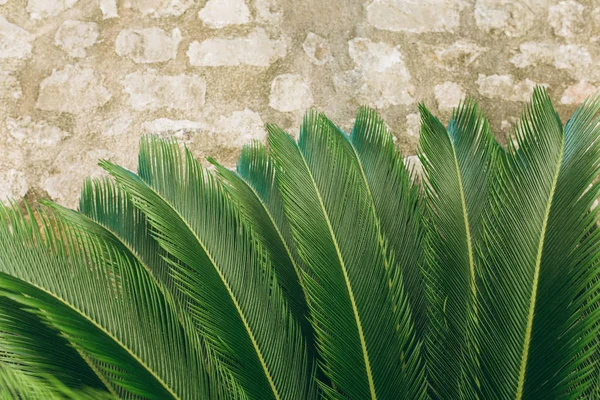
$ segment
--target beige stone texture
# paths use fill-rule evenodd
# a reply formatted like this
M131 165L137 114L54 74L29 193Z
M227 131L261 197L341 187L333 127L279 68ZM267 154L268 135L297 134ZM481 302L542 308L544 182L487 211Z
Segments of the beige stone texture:
M342 128L349 132L358 106L365 104L378 109L395 135L397 147L408 157L406 162L418 168L416 154L420 131L417 104L422 101L446 124L454 106L467 96L478 99L501 143L505 143L536 83L547 87L563 122L571 115L577 105L600 88L600 0L161 0L0 0L0 201L24 196L33 201L45 196L69 206L76 206L80 186L86 176L102 176L97 159L105 158L134 169L139 138L146 133L175 138L187 144L201 160L210 155L231 168L242 146L252 140L266 140L265 122L275 123L295 135L307 107L324 112Z

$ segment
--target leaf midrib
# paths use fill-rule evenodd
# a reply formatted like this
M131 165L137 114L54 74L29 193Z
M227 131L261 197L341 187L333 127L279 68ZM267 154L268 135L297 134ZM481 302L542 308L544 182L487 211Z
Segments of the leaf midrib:
M368 352L360 318L357 307L352 288L344 261L332 226L321 195L313 175L301 151L297 151L301 158L309 175L318 199L319 203L327 224L340 264L344 277L347 290L348 291L359 336L369 387L372 400L376 400L377 398Z
M203 243L192 228L183 217L179 211L157 191L151 186L140 179L140 182L148 188L160 198L169 208L175 212L181 221L192 234L207 256L221 280L233 302L237 312L240 317L260 362L274 396L278 400L280 400L280 396L276 387L273 379L257 342L237 299L223 275L216 265L218 265L211 254L206 248Z
M523 396L524 385L528 359L529 353L530 342L532 331L537 295L537 291L539 283L539 277L542 257L548 222L556 188L563 160L564 148L564 135L561 135L561 148L557 163L554 177L545 212L540 239L539 241L533 280L532 285L532 291L530 299L530 304L525 335L523 344L523 348L516 396L516 400L521 400Z
M42 287L37 284L15 276L8 274L7 275L24 282L27 284L32 286L53 298L82 317L103 333L105 334L123 349L136 361L153 376L174 399L181 400L181 399L155 372L126 345L92 318L78 308L54 293Z

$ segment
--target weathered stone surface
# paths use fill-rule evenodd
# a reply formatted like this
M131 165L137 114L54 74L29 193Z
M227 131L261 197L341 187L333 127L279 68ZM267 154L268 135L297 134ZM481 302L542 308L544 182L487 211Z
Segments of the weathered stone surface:
M254 5L256 12L256 21L263 23L275 24L279 22L281 17L282 12L282 8L278 0L254 0Z
M120 15L118 15L117 0L98 0L99 4L103 17L103 19L107 19L116 18Z
M154 18L167 17L176 17L180 16L196 3L194 0L131 0L131 6L136 9L144 15L148 15Z
M561 120L566 121L577 104L600 87L600 0L367 0L361 1L281 0L0 0L0 174L6 183L9 170L20 195L24 178L29 199L50 196L66 205L75 205L84 176L102 174L96 159L104 156L135 170L139 136L150 131L185 142L200 160L209 154L227 166L234 166L241 145L254 138L264 140L263 121L276 123L292 134L297 134L304 110L309 106L325 113L346 132L352 128L356 111L362 103L380 109L403 154L416 154L421 125L416 102L421 101L438 113L442 123L448 124L449 110L464 95L479 99L500 142L505 143L535 82L545 82Z
M379 29L393 31L401 31L417 33L426 32L453 32L458 26L460 17L457 2L442 0L375 0L367 6L367 18L370 24Z
M57 16L66 10L74 6L79 0L28 0L26 10L30 15L30 19L37 20Z
M585 7L581 4L572 0L565 1L562 1L557 4L550 7L548 13L548 22L553 29L556 35L564 37L570 37L578 33L582 32L586 24L584 17L584 13Z
M513 56L510 61L518 68L523 68L542 64L552 64L558 69L581 69L589 66L592 62L592 57L589 51L586 47L579 45L561 45L551 42L528 42L520 45L520 52Z
M317 65L323 65L328 62L332 60L332 57L329 46L326 40L322 37L310 31L307 35L305 40L302 45L303 49L311 62Z
M437 47L434 51L437 63L448 70L454 70L466 68L482 55L488 49L473 42L462 40L460 40L446 47Z
M258 28L245 37L236 37L208 39L201 42L195 41L190 44L187 54L189 61L192 66L229 66L248 65L262 67L266 67L276 60L285 56L287 47L285 43L282 39L271 39L262 28Z
M238 25L250 23L250 12L244 0L209 0L206 4L200 11L198 15L202 22L212 28L222 28L229 25Z
M524 35L533 25L543 11L543 2L532 0L517 1L511 0L477 0L475 5L474 14L477 26L482 30L489 33L502 33L510 37L515 37Z
M438 103L438 107L441 109L450 109L455 107L459 105L460 101L465 98L466 94L464 90L461 85L455 82L445 82L435 86L434 91L435 97Z
M121 81L124 92L129 95L129 104L135 110L156 110L162 108L186 111L192 111L201 109L204 105L205 100L206 84L203 78L197 75L189 75L183 74L171 76L167 75L160 75L156 70L149 70L142 72L136 72L126 75Z
M86 55L86 49L94 45L99 37L99 29L97 24L92 22L86 22L71 20L65 20L55 34L55 44L60 47L72 57L79 58L84 58Z
M493 75L487 76L483 74L480 74L476 82L479 86L479 93L484 96L492 98L498 98L509 101L519 101L524 102L529 101L530 98L536 83L528 79L516 83L512 75Z
M88 177L96 178L107 174L96 165L99 159L115 159L115 154L111 151L103 149L94 149L84 152L79 153L75 152L69 147L65 147L65 149L59 153L53 164L54 170L52 174L41 181L41 187L53 200L71 207L76 207L83 182ZM78 167L74 170L65 167L69 165L75 165Z
M417 113L411 113L406 116L406 122L407 134L412 137L420 137L420 115Z
M3 203L8 204L9 200L17 200L25 196L29 189L29 186L25 174L21 171L12 168L5 171L0 170L0 199Z
M334 84L337 90L346 93L353 93L359 102L368 104L378 108L387 107L393 105L411 104L414 100L412 94L413 88L410 83L410 74L406 66L399 46L394 46L381 42L376 43L366 38L356 38L349 41L349 53L355 65L355 70L341 73L334 76Z
M159 28L154 28L132 29L126 29L121 31L116 40L116 53L122 57L127 57L137 63L152 63L165 62L176 58L179 44L182 39L181 31L176 27L169 33Z
M563 104L579 104L583 102L587 97L598 93L599 88L584 80L579 82L566 88L561 97L560 102Z
M24 29L10 22L0 14L0 59L22 59L30 57L32 50L32 43L36 37Z
M15 73L9 70L4 70L0 69L0 101L16 101L22 97L22 88L20 83Z
M259 114L249 109L239 111L235 111L229 114L220 116L216 115L206 115L196 121L186 120L173 120L165 118L160 118L143 124L143 131L169 137L176 137L187 143L191 143L194 139L201 140L206 146L200 150L207 155L210 151L220 148L239 148L253 140L259 140L264 141L266 134L264 123Z
M90 68L73 65L66 65L62 70L54 70L50 76L44 79L40 85L39 95L36 103L36 107L43 110L73 113L76 114L92 110L102 106L110 100L111 94L103 84L103 77Z
M32 145L45 147L54 146L58 144L70 134L44 121L35 121L29 116L17 118L6 118L6 129L14 140L20 145Z
M277 76L272 82L269 100L269 106L281 112L304 111L312 105L313 99L310 88L301 75L293 74L285 74Z

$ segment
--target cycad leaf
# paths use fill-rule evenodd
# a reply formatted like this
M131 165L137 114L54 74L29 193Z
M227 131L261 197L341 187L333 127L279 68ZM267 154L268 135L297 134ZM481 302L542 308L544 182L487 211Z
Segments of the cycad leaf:
M32 310L37 310L77 348L85 355L86 360L102 378L111 391L127 398L139 397L153 399L192 398L193 394L186 395L185 385L195 385L174 374L162 357L171 351L179 355L176 350L180 343L170 341L176 322L166 314L158 292L143 269L129 260L110 244L67 223L56 215L40 213L37 221L32 212L24 215L16 209L3 207L0 211L0 285L5 295Z
M523 398L526 378L526 368L530 360L534 316L546 304L540 303L539 295L543 277L541 272L543 251L548 239L549 218L564 154L564 139L562 126L548 96L542 89L536 88L532 99L516 129L516 144L509 140L509 148L501 158L499 167L490 196L490 210L486 212L483 223L484 235L482 275L478 316L481 323L479 346L481 354L481 370L480 374L481 396L486 399ZM557 296L569 295L569 290L553 294Z
M430 380L436 398L453 399L473 394L469 381L476 371L474 333L476 321L477 269L476 249L480 242L480 228L482 215L487 203L492 164L501 148L494 139L487 122L481 115L475 103L468 101L461 104L453 113L448 130L423 106L420 107L422 124L420 157L423 165L430 218L426 248L426 270L429 305L429 332L427 336L427 349Z
M597 306L600 286L599 279L600 231L594 227L598 221L598 209L590 212L591 207L600 194L600 187L597 181L600 170L600 129L599 124L600 98L596 97L587 100L575 113L566 125L564 131L564 147L560 169L549 214L540 266L539 281L536 303L540 305L534 312L529 351L524 377L523 397L528 399L547 398L573 398L583 393L589 383L589 361L595 350L600 318L600 311Z
M219 366L227 375L234 378L252 399L311 398L310 372L307 366L306 352L300 332L289 314L272 269L260 263L259 250L254 248L249 234L223 190L212 176L204 171L186 149L184 162L177 144L151 139L142 141L140 148L139 177L124 169L106 162L101 163L128 193L136 205L147 215L159 244L181 263L171 263L172 273L176 278L181 297L185 299L185 308L193 318L207 345L218 358Z
M420 185L411 181L411 176L394 144L393 137L382 118L373 110L363 106L359 111L350 138L359 158L374 201L374 205L380 224L380 230L388 246L388 250L393 256L396 267L391 273L392 280L401 279L409 302L416 333L420 338L425 328L427 308L423 278L421 271L421 264L423 260L422 243L425 231L422 219Z
M73 389L58 380L51 375L31 375L19 369L15 369L12 365L5 365L0 362L0 399L25 400L113 400L116 398L109 393L89 388Z
M419 398L423 393L423 382L410 371L403 371L403 361L412 367L412 360L403 360L403 344L397 326L394 299L385 265L387 257L380 244L378 225L373 208L373 203L349 140L327 119L315 113L308 113L302 126L298 145L287 134L270 125L269 145L278 166L277 177L283 199L285 212L290 222L299 254L308 268L303 280L308 296L319 349L324 362L323 368L335 388L346 397L356 399Z
M235 203L240 206L241 213L251 228L253 233L267 252L292 313L301 326L308 345L313 348L313 334L308 315L308 307L300 281L301 279L299 262L293 248L288 225L283 214L283 210L275 179L275 166L267 154L266 147L258 142L244 147L237 164L237 173L226 168L211 160L216 167L217 172L226 189L230 194Z
M206 374L203 358L204 350L201 340L187 314L179 307L174 279L169 275L170 266L167 261L167 255L151 235L145 216L135 207L123 191L118 188L114 182L108 179L86 181L80 197L80 213L52 204L53 208L64 218L87 232L111 244L135 266L141 269L148 288L136 288L140 290L157 292L156 298L151 298L157 314L148 316L149 320L166 320L167 336L161 333L159 323L144 327L140 335L145 335L144 342L160 356L166 370L174 377L178 377L183 390L189 397L210 396L210 382ZM145 310L148 305L141 303L140 309Z
M95 373L61 333L44 322L43 318L29 311L20 304L5 297L0 297L0 363L6 367L36 377L47 375L52 375L60 384L72 389L87 388L101 390L107 390Z

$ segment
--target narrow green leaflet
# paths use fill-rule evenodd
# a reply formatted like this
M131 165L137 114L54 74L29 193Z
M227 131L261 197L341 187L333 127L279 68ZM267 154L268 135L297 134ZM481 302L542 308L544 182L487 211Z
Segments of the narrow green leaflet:
M520 399L524 397L524 383L534 341L551 339L547 337L532 337L534 317L546 305L540 302L539 295L545 279L554 279L542 272L543 249L547 243L552 205L557 191L557 184L564 154L564 138L562 126L547 94L537 87L531 102L517 126L515 141L510 141L507 152L501 157L490 198L490 209L486 212L483 223L482 270L481 288L478 293L480 300L477 311L480 323L479 347L481 355L479 373L481 397L487 399ZM569 290L562 290L553 294L559 296L569 295Z
M100 391L107 391L105 386L81 356L59 332L44 321L44 317L28 310L21 304L3 296L0 300L0 364L7 368L42 379L50 374L58 382L68 388L75 389L94 389Z
M171 262L171 274L175 278L185 310L190 314L223 375L234 380L236 392L243 388L243 393L231 393L235 396L247 396L253 399L309 399L313 396L312 373L308 366L306 350L300 330L292 319L272 269L260 262L261 249L256 249L248 231L226 193L212 175L207 174L186 149L184 159L176 143L147 139L140 145L139 176L107 162L101 164L130 195L134 204L146 214L158 243L179 262Z
M466 100L453 113L448 130L422 105L421 110L422 131L420 138L425 190L427 196L430 218L425 249L426 259L425 270L429 308L429 331L427 337L427 350L431 389L437 399L454 399L474 396L472 379L477 368L474 337L477 319L477 248L480 242L481 219L488 200L489 183L494 161L501 149L495 141L486 120L481 115L475 103Z
M387 255L381 245L374 204L353 149L348 139L334 125L321 115L309 112L303 123L298 144L277 127L269 126L269 145L278 167L276 176L281 190L285 211L290 223L299 254L307 268L302 281L308 295L319 351L324 361L323 368L338 394L331 389L323 389L328 398L376 399L421 398L425 393L425 383L418 371L418 353L401 353L406 344L397 327L397 315L402 313L394 308L406 304L394 304L395 298L386 269ZM416 369L406 371L404 367Z
M111 245L67 223L56 216L39 211L37 220L31 211L24 214L15 207L1 207L0 212L0 289L5 296L32 310L37 310L78 349L111 392L127 398L170 399L193 398L185 395L186 385L194 385L170 369L161 353L154 347L163 343L158 349L175 352L179 343L172 340L175 321L163 312L158 291L152 287L145 271L132 263Z
M259 241L262 247L266 250L291 311L294 316L301 326L308 345L313 353L314 342L312 328L309 320L308 307L302 287L299 262L293 248L289 227L283 214L283 210L275 179L275 167L273 162L267 154L266 147L260 143L256 142L243 148L237 166L237 172L232 171L211 160L215 165L219 176L235 203L240 206L241 212Z
M13 365L5 365L0 362L0 398L4 399L21 400L105 400L116 399L111 394L103 391L89 388L73 389L56 379L51 375L35 375L29 374L19 369L15 369Z
M173 375L187 376L186 391L190 398L210 396L212 388L205 369L206 365L203 356L205 351L198 333L188 315L179 305L175 283L169 273L170 269L167 259L167 254L158 244L151 235L146 217L132 203L123 191L119 189L113 181L106 178L99 180L88 180L84 185L80 198L80 213L76 212L54 204L50 204L60 215L70 222L114 246L138 268L143 270L143 276L149 278L147 283L152 289L144 289L160 292L156 299L151 300L157 304L160 315L149 316L150 319L167 320L177 325L169 326L171 337L160 334L161 325L152 325L144 328L145 342L156 351L164 351L168 356L161 361ZM153 332L149 329L154 326L160 331ZM172 343L165 343L166 339Z
M388 250L393 256L396 266L391 273L392 281L401 280L409 302L417 335L423 338L427 317L427 307L424 282L421 269L423 258L422 243L425 232L422 211L421 188L419 182L413 183L401 155L396 149L393 138L382 118L373 110L363 106L359 111L350 138L358 156L372 195L382 234L388 246Z
M595 200L600 196L600 187L597 181L600 170L600 129L599 124L600 98L594 97L582 104L565 126L563 155L550 210L539 268L539 283L535 301L539 305L534 310L531 331L531 342L522 375L522 397L527 399L550 398L572 398L582 395L590 383L589 369L585 367L593 356L597 343L600 315L598 307L600 283L599 282L600 231L595 227L599 219L598 209L590 212Z

